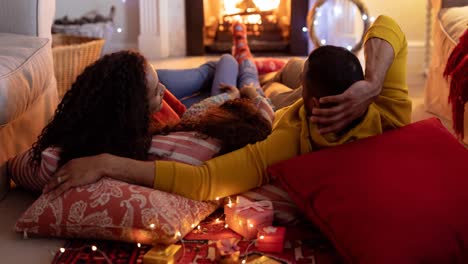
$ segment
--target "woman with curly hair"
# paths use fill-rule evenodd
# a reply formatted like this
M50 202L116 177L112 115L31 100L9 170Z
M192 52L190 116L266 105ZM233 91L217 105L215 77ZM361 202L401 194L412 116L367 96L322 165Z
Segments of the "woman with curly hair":
M103 57L85 69L62 99L51 122L46 126L31 150L9 161L8 168L13 180L19 185L33 191L41 191L49 181L56 169L71 159L107 153L139 160L168 159L193 164L198 164L220 153L225 153L266 138L271 131L271 120L273 112L266 99L258 95L253 87L242 88L242 94L253 99L253 102L246 99L229 100L239 97L240 91L231 83L223 83L224 79L219 77L219 86L228 92L209 98L190 108L184 115L180 124L170 128L160 128L155 130L151 114L160 110L165 89L159 80L158 74L142 55L129 51L121 51ZM224 64L237 66L233 57L223 56L218 64L222 70ZM237 71L225 71L222 73L230 72L229 79L234 73L237 80Z
M69 91L63 97L51 122L46 126L33 147L31 161L37 164L41 161L41 153L49 147L60 147L60 165L71 159L106 152L142 160L146 159L147 151L150 145L151 137L148 126L152 113L160 110L165 87L158 81L158 77L154 70L138 52L122 51L105 56L88 67L79 75Z

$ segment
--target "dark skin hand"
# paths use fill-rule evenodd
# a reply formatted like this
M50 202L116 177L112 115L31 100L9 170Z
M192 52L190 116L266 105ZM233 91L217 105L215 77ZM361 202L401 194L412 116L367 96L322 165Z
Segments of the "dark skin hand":
M151 187L153 186L154 176L154 162L150 161L140 161L116 156L108 154L99 154L99 155L74 159L69 161L59 169L45 187L42 193L51 193L51 199L55 199L66 191L71 188L93 183L99 180L103 177L109 177L130 183Z

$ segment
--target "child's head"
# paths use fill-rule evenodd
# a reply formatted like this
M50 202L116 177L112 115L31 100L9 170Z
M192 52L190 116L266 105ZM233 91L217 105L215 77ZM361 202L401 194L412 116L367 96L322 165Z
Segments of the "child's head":
M344 48L332 46L323 46L312 51L304 65L302 76L303 88L303 97L306 110L310 114L313 107L319 107L318 100L323 97L341 94L348 89L351 85L360 80L364 79L363 71L360 63L356 56ZM323 108L330 107L327 105L319 105Z
M36 162L40 161L40 154L46 147L57 147L62 150L61 159L62 163L74 158L108 152L116 155L145 160L151 137L148 131L151 110L160 110L164 87L160 84L156 73L143 56L138 53L129 51L122 51L104 56L88 67L79 75L69 91L64 96L57 109L52 121L46 126L35 145L32 160Z
M210 107L202 116L195 120L191 120L181 123L176 130L186 130L197 131L208 136L219 139L222 143L222 147L219 154L227 153L243 147L248 144L252 144L265 139L271 132L272 128L271 124L263 115L258 108L254 105L250 99L241 98L228 101L217 107Z

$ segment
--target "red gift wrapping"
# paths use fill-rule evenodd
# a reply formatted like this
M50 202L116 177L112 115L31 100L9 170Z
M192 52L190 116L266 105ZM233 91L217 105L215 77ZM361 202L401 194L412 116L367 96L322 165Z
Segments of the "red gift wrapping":
M273 219L273 207L271 201L263 201L253 202L243 197L239 196L238 195L236 203L229 204L225 205L224 210L226 216L225 221L229 228L241 235L246 239L252 239L257 237L258 229L267 226L271 226Z
M282 253L284 245L284 241L286 230L284 227L277 227L270 226L259 229L256 244L257 250L265 252L273 252Z

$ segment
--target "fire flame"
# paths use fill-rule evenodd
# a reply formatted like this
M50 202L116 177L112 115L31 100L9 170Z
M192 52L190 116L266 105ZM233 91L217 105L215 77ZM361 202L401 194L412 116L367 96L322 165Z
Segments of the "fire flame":
M270 11L278 8L279 4L280 4L280 0L252 0L253 2L260 11ZM243 0L224 0L224 4L225 14L228 15L238 13L245 11L236 7L238 4L243 2ZM249 11L251 10L246 10Z
M224 0L224 15L228 15L237 14L244 12L249 12L247 13L258 11L264 12L268 11L272 11L278 8L281 0L237 0ZM258 14L253 14L242 17L238 15L234 16L230 18L226 18L227 21L232 22L232 20L242 20L243 23L248 24L262 24L262 17ZM248 7L245 9L241 9L237 7L243 4Z

